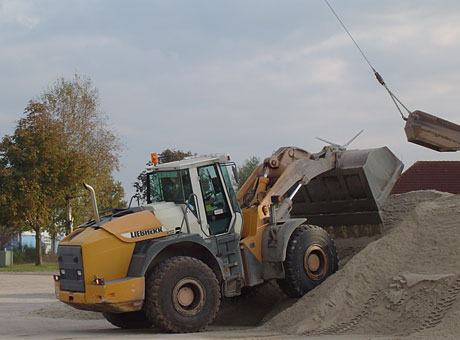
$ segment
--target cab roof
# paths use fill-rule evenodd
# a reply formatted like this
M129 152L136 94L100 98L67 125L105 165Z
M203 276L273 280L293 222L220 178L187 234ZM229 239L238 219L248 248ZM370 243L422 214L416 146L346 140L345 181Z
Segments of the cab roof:
M218 163L224 163L229 161L228 155L224 154L212 154L210 155L194 156L188 157L182 160L165 163L147 167L147 171L162 171L179 170L208 165Z

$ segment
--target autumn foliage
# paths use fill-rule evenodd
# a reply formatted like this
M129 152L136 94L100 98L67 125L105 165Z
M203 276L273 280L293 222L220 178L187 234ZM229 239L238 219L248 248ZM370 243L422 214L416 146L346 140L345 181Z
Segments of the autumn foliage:
M124 193L120 183L113 180L113 173L118 167L118 154L120 147L117 135L108 127L105 116L100 109L97 89L94 88L89 78L76 76L70 81L61 78L39 98L29 102L24 112L24 116L18 122L13 134L4 136L0 144L0 226L12 227L18 230L31 230L35 232L37 244L41 243L41 232L47 230L53 235L64 230L70 232L73 222L78 223L89 217L89 206L87 196L82 190L82 182L88 182L98 190L102 209L121 205ZM36 265L41 263L41 247L37 247Z

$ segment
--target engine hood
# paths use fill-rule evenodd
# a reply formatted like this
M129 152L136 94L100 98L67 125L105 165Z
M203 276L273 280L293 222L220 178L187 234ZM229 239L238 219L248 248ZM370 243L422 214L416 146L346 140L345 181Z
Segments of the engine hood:
M99 226L101 228L117 237L122 241L127 242L136 242L148 239L156 238L165 236L169 234L168 230L156 217L151 211L145 210L146 211L137 212L116 218Z
M98 224L93 219L80 226L80 228L88 228L86 227L100 228L108 232L124 242L136 242L148 239L161 237L178 232L176 231L181 229L184 217L182 209L177 205L171 202L160 202L139 207L124 209L114 209L102 213Z

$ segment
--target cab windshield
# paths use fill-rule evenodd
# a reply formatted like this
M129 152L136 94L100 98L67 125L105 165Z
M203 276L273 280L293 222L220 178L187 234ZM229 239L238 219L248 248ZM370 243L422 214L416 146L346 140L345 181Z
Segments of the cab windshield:
M148 203L163 202L172 202L180 204L183 203L188 203L187 201L192 193L191 183L188 170L179 170L175 171L165 171L149 173L148 176Z

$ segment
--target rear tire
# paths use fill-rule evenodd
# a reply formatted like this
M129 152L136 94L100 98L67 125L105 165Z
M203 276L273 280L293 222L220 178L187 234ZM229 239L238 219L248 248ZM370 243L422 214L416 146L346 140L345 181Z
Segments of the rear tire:
M158 328L164 331L177 333L196 332L205 329L208 324L214 321L220 305L220 291L218 281L213 271L204 263L196 258L180 256L171 258L159 264L146 278L146 294L144 302L144 311L148 319Z
M117 313L112 313L104 312L103 315L107 321L116 326L120 328L127 329L131 329L150 328L152 324L146 317L142 311L135 312Z
M314 288L321 283L338 269L338 259L335 245L332 239L326 231L318 226L306 225L296 229L291 236L288 245L286 253L286 258L283 264L285 271L285 278L277 280L279 286L287 296L295 298L299 298Z

